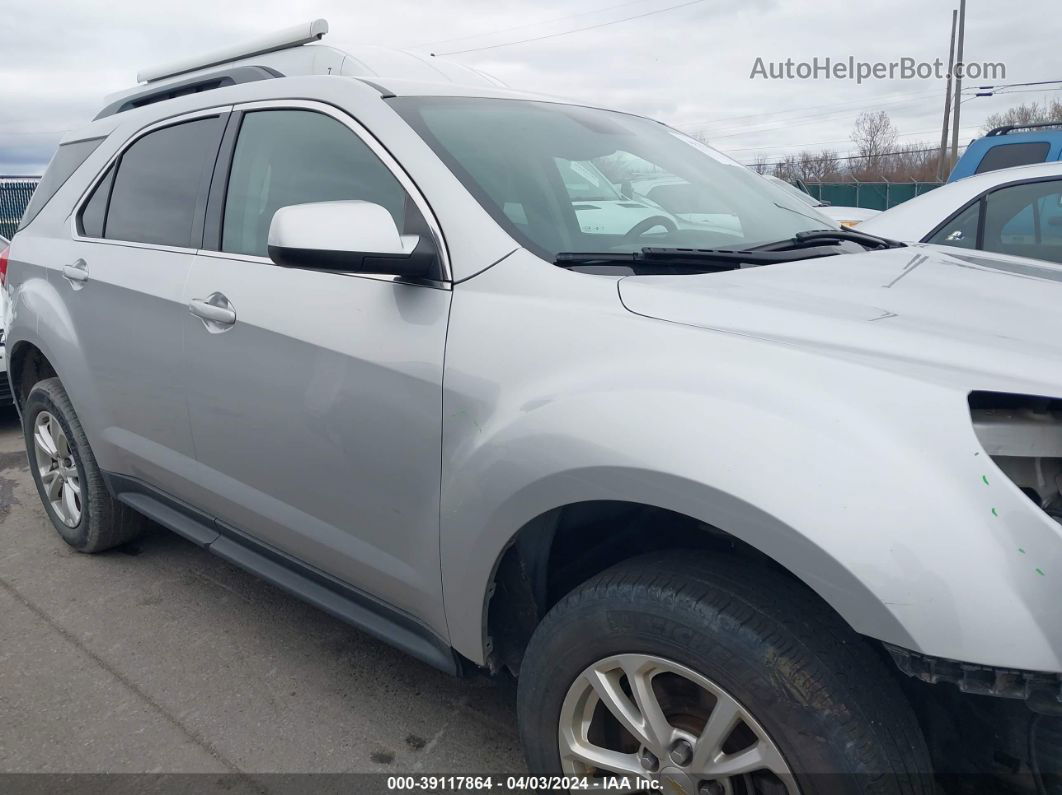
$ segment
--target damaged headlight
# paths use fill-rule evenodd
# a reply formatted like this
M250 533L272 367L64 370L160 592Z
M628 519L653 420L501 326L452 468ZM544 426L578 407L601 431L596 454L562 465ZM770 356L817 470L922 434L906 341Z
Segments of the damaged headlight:
M1051 516L1062 523L1062 399L997 393L975 392L970 395L969 401L974 428L981 445L1003 472L1032 500Z

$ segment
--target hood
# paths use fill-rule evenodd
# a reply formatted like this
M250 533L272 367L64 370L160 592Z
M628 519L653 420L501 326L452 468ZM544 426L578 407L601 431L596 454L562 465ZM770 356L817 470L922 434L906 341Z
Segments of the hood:
M620 279L619 294L626 309L639 315L784 344L901 371L922 378L953 382L958 378L964 388L1009 391L1062 396L1062 268L1038 261L919 245L904 248L807 260L696 276L639 276Z
M881 211L872 209L847 206L833 205L828 205L816 208L819 211L838 223L851 222L861 223L881 215Z

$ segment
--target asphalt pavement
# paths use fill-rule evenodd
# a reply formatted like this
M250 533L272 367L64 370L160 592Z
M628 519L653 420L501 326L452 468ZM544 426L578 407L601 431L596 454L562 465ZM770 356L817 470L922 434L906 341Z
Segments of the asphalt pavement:
M74 552L63 543L46 518L28 469L21 432L14 409L0 409L0 773L185 773L242 775L272 773L520 773L525 770L515 726L515 688L481 676L456 680L406 656L261 581L160 528L126 548L91 556Z

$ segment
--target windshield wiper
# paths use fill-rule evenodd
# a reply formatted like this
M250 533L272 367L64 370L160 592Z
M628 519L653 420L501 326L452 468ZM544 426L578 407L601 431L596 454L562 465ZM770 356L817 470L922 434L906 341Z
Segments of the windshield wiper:
M627 266L635 270L689 272L719 272L739 269L746 266L758 266L841 254L846 252L834 246L827 245L793 250L709 249L645 247L639 252L559 252L553 263L562 267L604 267Z
M646 247L637 252L561 252L556 255L554 264L563 267L589 268L628 267L635 271L662 273L719 272L751 267L852 253L843 243L855 243L867 250L875 250L904 247L904 243L849 229L820 229L801 232L784 240L743 249L714 249Z
M822 245L831 241L837 242L846 241L857 243L865 248L873 250L906 247L904 243L870 234L849 229L821 229L796 233L794 237L783 240L754 247L750 250L772 252L786 250L797 250L803 248Z

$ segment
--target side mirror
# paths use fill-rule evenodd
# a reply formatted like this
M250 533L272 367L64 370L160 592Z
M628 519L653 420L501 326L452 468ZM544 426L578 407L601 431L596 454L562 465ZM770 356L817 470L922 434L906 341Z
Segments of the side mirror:
M434 243L428 236L400 235L391 214L381 205L357 200L300 204L283 207L276 211L271 222L268 237L268 254L275 264L286 267L342 272L382 274L413 278L437 278L438 265Z

